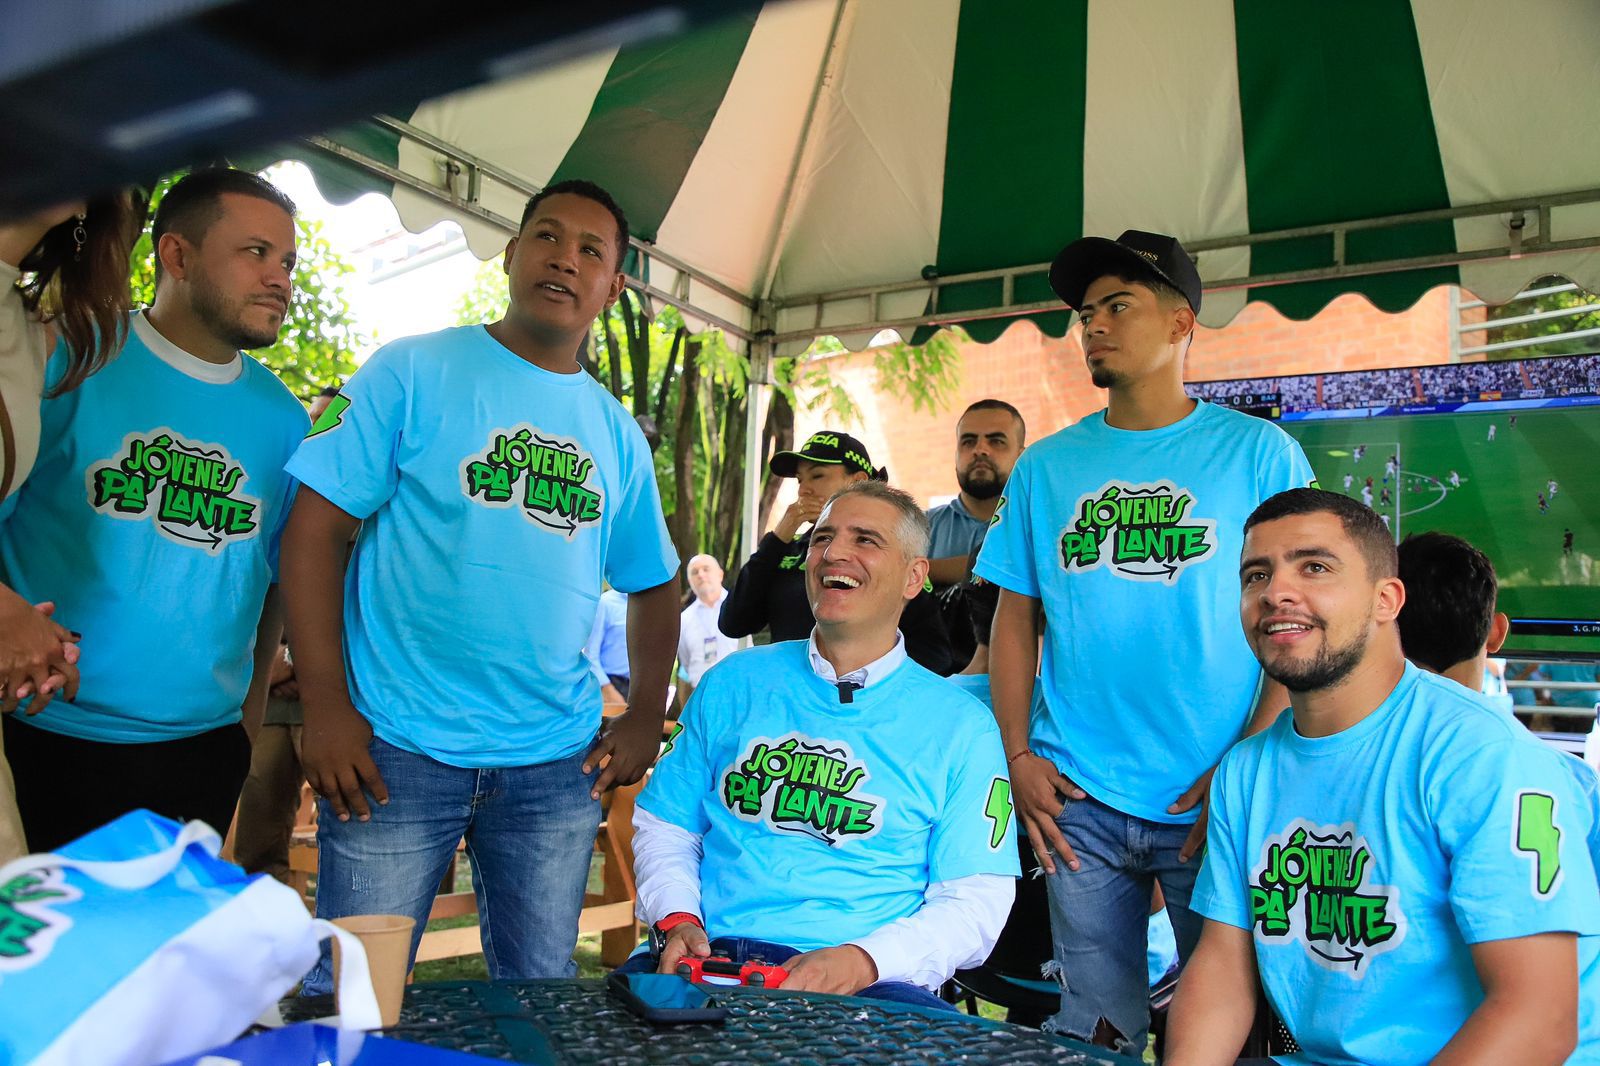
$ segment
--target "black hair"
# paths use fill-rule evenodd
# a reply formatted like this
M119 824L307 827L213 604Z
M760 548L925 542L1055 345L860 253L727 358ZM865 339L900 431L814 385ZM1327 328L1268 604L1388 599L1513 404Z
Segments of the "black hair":
M336 397L340 395L341 391L341 386L337 385L325 385L318 393L319 396L328 397Z
M293 218L297 212L296 204L277 187L255 173L228 167L212 167L191 172L171 187L160 200L151 227L152 245L156 248L155 269L158 280L162 272L159 250L160 239L168 232L176 233L195 245L201 244L207 231L222 214L221 196L229 193L253 197L276 205Z
M1020 430L1019 434L1018 445L1024 445L1026 438L1026 423L1020 411L1010 403L996 398L985 398L971 404L963 413L962 418L975 411L992 410L1004 411L1010 414L1017 422Z
M1398 548L1399 576L1408 594L1397 621L1405 657L1437 673L1473 658L1485 647L1495 615L1497 580L1493 565L1485 554L1463 539L1437 531L1407 536Z
M594 201L607 209L615 220L618 232L617 267L619 272L629 249L630 230L626 215L610 193L596 183L581 179L569 179L549 185L528 199L519 224L519 233L524 229L539 203L551 196L561 194L575 195Z
M1090 281L1090 285L1104 277L1113 277L1125 283L1142 285L1150 290L1163 302L1171 302L1183 307L1190 307L1189 299L1184 293L1162 277L1153 271L1136 271L1125 273L1120 270L1109 270Z
M1292 516L1327 513L1338 517L1346 533L1355 543L1365 559L1370 576L1375 580L1398 576L1398 562L1396 548L1390 532L1375 511L1348 497L1317 488L1295 488L1278 493L1260 504L1245 521L1244 530L1246 534L1257 525Z

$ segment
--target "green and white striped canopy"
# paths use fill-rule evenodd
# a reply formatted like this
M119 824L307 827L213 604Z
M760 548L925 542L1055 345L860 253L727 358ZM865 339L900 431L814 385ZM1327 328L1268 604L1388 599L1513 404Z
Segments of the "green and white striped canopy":
M328 193L384 190L413 230L455 217L479 257L498 254L529 190L570 176L596 179L619 198L644 245L635 269L647 290L747 339L758 334L791 351L823 332L857 345L888 324L905 331L958 320L983 340L1023 315L1058 335L1068 322L1044 281L1046 264L1069 239L1136 228L1177 234L1195 254L1208 287L1201 320L1220 326L1253 299L1303 319L1343 292L1359 291L1384 310L1401 310L1437 284L1458 283L1490 302L1505 301L1535 276L1558 273L1600 291L1600 4L1593 0L784 0L685 35L630 45L424 104L402 120L359 124L299 147Z

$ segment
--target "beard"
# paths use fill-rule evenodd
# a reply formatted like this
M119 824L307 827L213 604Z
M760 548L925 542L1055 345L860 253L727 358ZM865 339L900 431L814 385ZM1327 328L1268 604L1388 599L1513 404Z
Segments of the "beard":
M269 329L249 325L244 321L243 312L250 305L248 300L232 300L203 274L196 274L191 277L191 301L195 314L210 332L233 347L242 350L251 350L269 347L276 343L281 327Z
M974 462L965 469L956 471L958 484L962 492L976 500L987 500L998 496L1004 489L1006 478L999 474L998 470L986 462Z
M1368 643L1367 628L1363 627L1360 635L1341 648L1332 648L1326 645L1311 659L1282 661L1263 668L1267 675L1293 693L1303 693L1335 687L1346 679L1363 658Z
M1097 388L1107 389L1118 386L1124 382L1124 375L1107 367L1103 365L1096 367L1092 367L1090 371L1092 384Z

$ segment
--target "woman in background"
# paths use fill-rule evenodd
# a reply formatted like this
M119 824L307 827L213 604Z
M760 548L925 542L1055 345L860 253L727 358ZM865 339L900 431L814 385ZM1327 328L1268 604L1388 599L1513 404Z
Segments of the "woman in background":
M37 457L47 361L58 344L65 351L60 378L50 383L52 395L70 391L98 369L124 341L132 302L129 281L131 252L143 228L147 202L142 192L125 190L83 202L59 205L0 225L0 522L10 511L9 498L25 480ZM74 695L76 686L77 636L51 618L52 605L31 605L0 582L0 712L10 713L22 699L34 698L28 713L38 712L57 694ZM0 750L0 863L26 852L16 808L10 771Z

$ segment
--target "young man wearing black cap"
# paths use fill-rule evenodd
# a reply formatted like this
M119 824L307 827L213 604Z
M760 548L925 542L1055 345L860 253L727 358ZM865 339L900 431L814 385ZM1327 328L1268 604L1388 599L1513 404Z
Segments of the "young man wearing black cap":
M827 429L814 434L798 450L777 452L768 465L774 477L796 477L800 492L773 530L762 537L754 554L746 561L720 611L719 628L728 637L743 638L768 628L773 642L806 638L815 624L805 588L805 564L810 535L810 528L831 496L850 483L871 479L887 482L887 470L874 467L866 448L857 438L842 432ZM901 622L910 658L942 676L956 668L936 600L926 590L906 607Z
M1244 520L1266 497L1313 481L1312 471L1297 443L1268 422L1188 398L1183 387L1183 360L1201 302L1201 281L1190 257L1173 237L1129 230L1116 240L1085 238L1066 246L1051 268L1051 287L1080 315L1088 367L1096 385L1108 390L1108 408L1033 445L1016 464L974 573L1002 588L991 641L991 683L1021 824L1049 877L1056 974L1063 989L1061 1010L1045 1028L1142 1056L1148 1019L1144 962L1146 921L1153 880L1161 883L1183 959L1199 939L1200 921L1188 908L1204 834L1204 796L1213 769L1232 742L1267 723L1287 702L1281 686L1267 684L1235 621L1237 560ZM1043 711L1029 721L1036 671L1044 692ZM1041 614L1047 619L1042 670L1037 670Z

